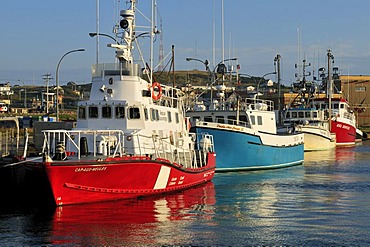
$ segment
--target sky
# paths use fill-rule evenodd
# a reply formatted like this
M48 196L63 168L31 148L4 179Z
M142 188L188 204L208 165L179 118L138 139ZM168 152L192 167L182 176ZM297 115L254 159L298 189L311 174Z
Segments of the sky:
M224 59L237 57L240 65L240 73L256 76L261 76L274 70L274 59L278 54L282 57L281 64L282 83L289 85L295 81L295 63L301 64L304 58L312 64L306 71L311 71L326 65L326 50L331 49L334 56L335 66L339 67L341 74L360 75L370 75L370 16L368 12L370 8L370 0L308 0L304 1L290 0L223 0L224 18L224 49L222 49L222 0L157 0L158 16L157 27L162 30L163 52L165 56L171 53L171 45L175 46L175 70L205 70L202 62L186 61L185 57L192 57L203 61L207 59L212 67ZM2 0L0 4L0 82L9 82L13 85L44 85L43 75L50 73L53 78L49 84L55 84L56 68L62 56L68 51L84 48L84 52L71 53L62 60L59 69L59 81L62 86L71 80L79 84L91 82L91 65L96 63L97 57L96 39L89 37L88 32L96 32L96 0ZM118 22L117 13L119 9L127 9L126 0L99 0L99 32L112 35L113 26ZM114 50L106 45L111 42L108 38L99 36L99 62L114 63ZM139 0L137 5L138 13L142 13L150 19L151 0ZM160 44L160 35L154 43L154 66L158 63L158 52ZM150 25L147 19L138 14L137 25ZM143 37L139 43L147 49L149 39ZM149 61L149 50L142 49L145 59Z

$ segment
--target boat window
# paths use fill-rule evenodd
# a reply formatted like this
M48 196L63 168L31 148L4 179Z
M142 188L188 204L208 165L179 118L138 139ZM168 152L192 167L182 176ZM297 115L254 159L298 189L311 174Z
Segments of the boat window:
M318 112L314 111L316 112L312 112L312 116L313 118L317 118L318 116Z
M258 125L262 125L262 116L257 116L257 123Z
M212 116L205 116L204 119L205 122L213 122L213 120Z
M90 106L89 109L89 118L98 118L98 107L96 106Z
M344 107L345 109L344 104L340 104L340 108L343 109ZM335 108L333 109L339 109L337 108L333 107Z
M116 106L115 109L115 114L116 118L124 118L125 116L125 108L122 106Z
M129 110L129 119L140 119L140 109L137 107L130 107Z
M191 118L193 122L197 122L200 118L200 116L194 116Z
M167 112L168 118L168 122L171 123L172 121L172 116L170 111Z
M150 111L150 113L151 121L155 121L156 119L155 109L151 108Z
M86 119L86 107L80 106L78 110L78 118L81 119Z
M286 112L286 118L291 118L291 117L290 114L291 116L290 112Z
M291 112L292 119L293 118L297 118L297 112Z
M102 109L102 117L105 118L111 118L112 116L112 110L111 106L103 106Z
M234 124L236 120L236 116L227 116L228 120L228 124Z
M255 116L252 115L250 116L252 125L255 125L256 121L255 120Z
M311 118L311 112L307 111L309 112L305 112L305 118Z
M239 115L239 120L245 123L248 123L248 119L246 115L241 115L240 117Z
M300 118L304 118L304 112L298 112L298 117Z
M157 108L155 111L156 120L159 121L159 111Z
M224 116L216 116L216 122L219 123L225 123L225 121Z
M144 108L144 115L146 122L149 118L148 113L148 109L146 108Z
M333 105L333 109L339 109L339 104L336 103ZM341 108L343 108L343 104L341 104Z
M177 112L175 114L176 123L179 123L179 116Z

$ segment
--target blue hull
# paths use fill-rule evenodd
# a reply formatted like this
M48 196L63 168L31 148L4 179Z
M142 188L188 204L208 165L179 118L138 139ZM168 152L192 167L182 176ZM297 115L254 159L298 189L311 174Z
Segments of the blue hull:
M245 171L282 168L302 164L304 159L304 147L303 143L298 145L281 147L264 145L258 136L239 132L207 128L197 127L196 129L197 133L206 132L214 136L214 141L215 151L217 155L216 162L216 172L239 171Z

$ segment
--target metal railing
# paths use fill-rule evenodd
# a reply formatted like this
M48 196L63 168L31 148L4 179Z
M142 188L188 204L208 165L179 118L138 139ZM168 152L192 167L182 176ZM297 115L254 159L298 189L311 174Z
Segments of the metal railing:
M42 152L51 158L61 152L65 153L65 157L69 156L79 160L83 157L106 158L111 157L136 156L147 157L148 159L166 161L173 164L178 164L185 168L197 168L207 165L207 156L209 152L214 152L214 147L213 136L205 133L201 134L190 133L190 136L184 136L175 138L172 136L160 137L157 135L147 136L139 134L126 134L121 130L43 130L44 138L44 142ZM86 138L86 142L91 149L92 145L92 151L88 152L88 148L83 146L85 145L82 138ZM59 157L55 160L61 160Z

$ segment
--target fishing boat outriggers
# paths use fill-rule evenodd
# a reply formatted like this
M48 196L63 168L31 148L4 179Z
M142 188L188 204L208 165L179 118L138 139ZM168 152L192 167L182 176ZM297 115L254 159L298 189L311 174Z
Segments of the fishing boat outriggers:
M56 206L140 197L181 190L210 181L214 175L216 163L212 136L204 133L197 134L189 133L186 123L182 92L174 87L163 85L152 80L150 75L148 81L141 78L142 74L139 64L134 64L132 53L133 43L140 34L135 28L135 0L131 0L129 9L120 11L120 29L121 41L108 46L116 49L116 64L97 64L92 66L92 87L89 101L79 102L77 125L73 130L43 130L45 136L41 160L28 162L27 167L37 175L45 176L51 189ZM155 29L152 24L151 31L154 37Z

